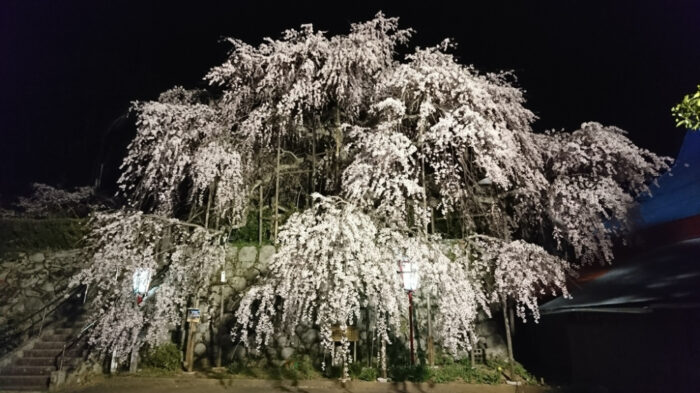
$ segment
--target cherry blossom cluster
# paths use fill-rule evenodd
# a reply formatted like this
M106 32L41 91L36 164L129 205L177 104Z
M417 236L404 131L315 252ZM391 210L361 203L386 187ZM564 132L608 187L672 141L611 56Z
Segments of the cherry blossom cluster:
M404 259L410 260L416 264L423 283L422 291L432 293L436 300L439 311L436 316L436 334L447 348L455 353L459 350L470 349L472 344L471 336L479 307L486 307L486 298L472 282L468 270L453 262L441 251L439 238L415 237L394 229L377 227L373 218L356 206L337 197L324 197L316 193L313 208L291 216L280 232L279 247L270 264L270 272L263 282L251 288L244 296L236 313L238 326L234 331L234 339L258 348L269 343L275 334L281 331L292 335L298 325L319 326L321 334L321 344L346 364L350 362L349 344L345 341L339 350L332 341L331 332L333 325L345 329L349 326L356 326L363 309L370 308L375 319L375 334L379 344L380 361L385 362L385 347L397 333L406 308L406 298L398 268L398 262Z
M112 213L96 213L91 222L92 230L86 239L89 247L84 251L90 262L72 280L71 285L87 285L95 327L91 329L89 341L100 351L112 354L122 360L130 353L145 344L157 345L170 338L168 332L180 324L189 298L207 289L215 273L221 269L225 259L222 234L193 225L136 211L120 210ZM135 277L145 271L150 278L150 284L144 293L137 293L134 284Z
M89 210L93 210L99 207L95 204L94 197L94 190L90 187L80 187L72 191L56 188L46 184L40 183L32 183L32 193L26 197L21 197L18 199L17 206L23 209L25 214L38 217L44 217L59 214L78 215L77 210L81 210L80 207L85 207Z

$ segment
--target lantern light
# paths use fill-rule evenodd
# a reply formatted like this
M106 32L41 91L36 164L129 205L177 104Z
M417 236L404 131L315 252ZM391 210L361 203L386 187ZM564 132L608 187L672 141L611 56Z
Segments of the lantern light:
M147 294L150 283L152 273L150 269L144 268L139 268L134 272L133 277L133 287L134 293L143 294Z
M399 272L402 276L404 289L408 292L413 292L418 289L420 282L420 276L417 268L417 264L409 261L405 258L399 262Z

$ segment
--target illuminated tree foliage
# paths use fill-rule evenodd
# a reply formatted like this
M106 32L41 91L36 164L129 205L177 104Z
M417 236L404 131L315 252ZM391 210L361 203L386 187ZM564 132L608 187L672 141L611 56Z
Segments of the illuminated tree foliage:
M434 47L418 48L400 60L395 50L408 42L413 30L399 28L397 19L378 14L370 21L353 24L348 34L330 37L307 24L254 46L232 38L229 58L204 76L211 86L207 91L174 88L162 94L158 101L134 103L139 128L122 166L121 193L129 203L122 211L97 216L90 240L91 263L75 281L97 286L101 328L93 336L93 343L106 350L117 348L121 354L155 340L164 328L178 323L177 313L186 306L188 297L207 289L207 277L223 264L222 245L254 208L258 221L271 220L271 240L278 246L268 277L245 293L236 314L235 339L253 347L267 344L275 331L293 330L299 324L318 326L325 349L332 350L331 327L355 325L362 309L373 311L381 361L386 362L385 347L398 333L405 298L396 269L400 257L416 262L425 290L436 298L436 338L452 352L471 348L477 312L514 305L519 316L526 318L526 310L538 319L537 297L544 292L568 294L565 282L575 263L611 262L613 238L628 230L627 210L649 181L666 168L666 161L633 145L620 129L586 122L575 132L534 133L531 126L535 118L510 72L484 74L458 62L449 51L454 44L447 40ZM155 295L136 306L129 284L136 269L151 269L162 281ZM348 342L335 355L348 361ZM444 238L457 235L460 240L445 248ZM120 320L117 316L128 311L131 317ZM282 224L282 216L294 213Z

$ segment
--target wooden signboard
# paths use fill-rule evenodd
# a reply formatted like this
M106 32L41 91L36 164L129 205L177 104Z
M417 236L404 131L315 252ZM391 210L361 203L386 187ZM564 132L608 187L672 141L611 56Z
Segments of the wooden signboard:
M192 322L199 323L201 318L200 309L191 308L187 310L187 322Z
M357 342L359 337L358 333L357 328L352 326L348 326L345 332L346 337L349 342ZM342 341L343 333L339 325L333 325L332 328L332 340L336 342Z

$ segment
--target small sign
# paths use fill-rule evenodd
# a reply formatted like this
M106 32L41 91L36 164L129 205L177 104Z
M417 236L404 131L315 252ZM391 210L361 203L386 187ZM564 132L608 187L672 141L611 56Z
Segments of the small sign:
M347 337L347 341L354 342L358 341L358 332L356 328L352 326L348 326L345 331L345 336ZM332 341L338 342L342 341L343 332L340 327L340 326L336 325L332 327Z
M187 310L187 322L200 322L201 317L200 310L195 308L191 308Z

